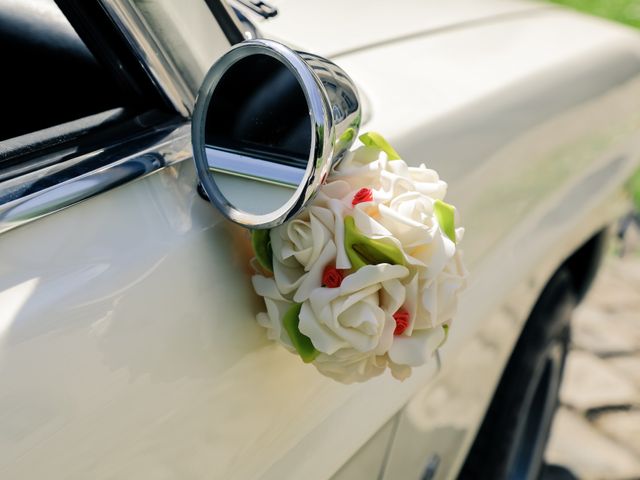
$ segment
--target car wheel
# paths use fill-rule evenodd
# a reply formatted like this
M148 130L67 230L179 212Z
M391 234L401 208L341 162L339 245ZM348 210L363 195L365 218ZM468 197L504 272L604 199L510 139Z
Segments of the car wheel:
M570 320L576 301L569 272L563 269L557 272L545 288L533 310L516 345L498 386L494 397L459 477L465 479L489 478L494 479L535 479L539 476L552 421L558 402L559 389L570 336Z

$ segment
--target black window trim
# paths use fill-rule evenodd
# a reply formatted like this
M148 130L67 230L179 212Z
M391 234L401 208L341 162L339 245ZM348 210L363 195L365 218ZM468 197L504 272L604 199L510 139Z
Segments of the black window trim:
M144 99L137 108L117 109L106 111L0 142L0 233L55 212L105 191L190 157L190 135L184 112L179 112L144 60L149 54L136 50L141 44L133 44L105 6L110 3L131 3L118 0L55 0L80 37L101 64L108 69L121 88L132 96ZM136 34L141 42L148 33L143 23L138 23Z
M90 142L93 135L105 139L104 131L118 122L123 123L145 112L158 111L184 118L174 107L164 91L153 78L146 66L122 32L103 7L103 2L109 2L113 0L54 0L92 54L119 87L125 97L128 106L100 112L15 137L8 138L0 141L0 190L2 186L2 181L33 170L38 162L33 160L42 155L51 158L51 149L63 150L81 139ZM142 130L133 122L128 122L133 132Z
M188 120L194 101L194 92L189 92L176 68L164 53L131 0L55 0L85 43L100 63L115 70L116 81L133 95L146 93L157 109L133 117L125 111L104 112L24 136L17 141L10 139L4 144L5 164L12 162L14 169L0 170L0 233L10 230L178 162L191 158L190 126ZM231 43L242 41L233 31L237 26L220 0L206 0L209 6L216 3L223 8L212 12ZM120 132L109 138L108 128L118 128L127 119L132 122L126 136ZM108 136L92 149L91 138L106 131ZM117 121L108 122L112 114ZM84 144L84 149L75 149L80 144Z
M174 109L170 99L154 79L152 74L142 60L123 30L122 25L118 25L106 7L108 3L119 3L106 0L54 0L64 15L72 25L78 35L100 64L109 71L116 83L133 98L138 98L146 105L152 105L156 108Z

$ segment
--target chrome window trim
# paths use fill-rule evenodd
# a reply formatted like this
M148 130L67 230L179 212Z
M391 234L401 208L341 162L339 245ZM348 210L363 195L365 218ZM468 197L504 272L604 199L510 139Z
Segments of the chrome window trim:
M73 143L66 145L64 151L59 153L60 161L45 167L0 182L0 234L44 217L123 184L143 177L176 163L192 158L191 125L185 121L191 116L195 102L196 93L190 86L183 72L178 67L149 26L148 21L133 0L99 0L99 3L129 44L135 56L156 87L180 116L175 123L161 125L146 133L140 134L130 140L112 144L88 153L73 155Z
M195 101L195 95L188 86L177 67L163 49L160 43L149 27L144 17L132 1L128 0L100 0L101 4L109 16L123 34L131 46L134 53L143 67L147 71L158 88L179 114L186 118L190 117Z
M19 177L0 183L0 234L63 209L128 182L144 177L163 168L192 157L190 123L181 122L157 128L123 143L122 142L81 155Z
M145 19L132 0L100 0L100 4L130 45L136 57L158 89L183 118L170 125L160 126L123 143L119 138L115 143L81 155L73 156L73 145L69 146L61 155L64 159L52 165L0 182L0 234L49 215L128 182L135 180L192 157L190 124L183 121L191 115L195 100L195 93L191 91L178 69L148 26Z

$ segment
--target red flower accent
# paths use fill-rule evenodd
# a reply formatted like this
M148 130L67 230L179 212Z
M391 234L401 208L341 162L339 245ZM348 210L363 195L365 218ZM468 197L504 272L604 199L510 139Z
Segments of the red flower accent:
M403 308L399 308L393 315L393 317L396 323L396 326L394 331L394 335L401 335L406 330L409 325L409 321L410 317L409 312Z
M354 196L354 197L352 201L352 206L354 206L359 203L373 201L373 194L371 189L367 188L361 188Z
M332 265L328 265L323 271L322 280L322 285L329 288L336 288L340 286L342 282L343 278L342 272Z

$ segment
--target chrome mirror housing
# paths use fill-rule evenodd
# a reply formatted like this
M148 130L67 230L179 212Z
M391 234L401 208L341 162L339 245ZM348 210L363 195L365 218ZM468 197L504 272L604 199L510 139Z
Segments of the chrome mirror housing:
M331 169L351 146L357 135L361 119L359 98L355 85L342 69L323 57L295 51L274 41L260 39L245 41L233 47L210 68L199 91L192 120L192 142L194 158L200 182L212 203L230 220L252 229L269 228L279 225L300 211L313 197Z

